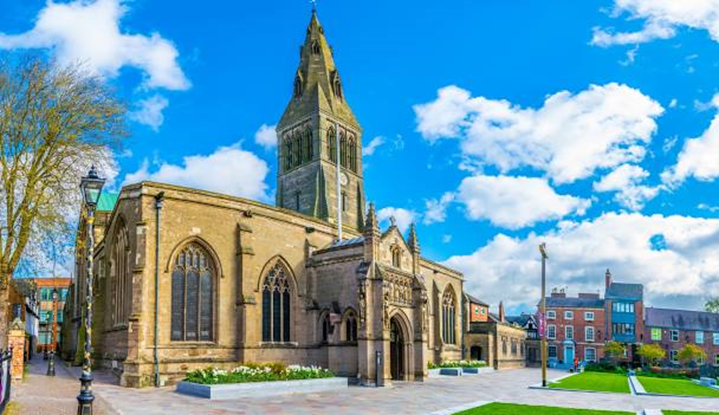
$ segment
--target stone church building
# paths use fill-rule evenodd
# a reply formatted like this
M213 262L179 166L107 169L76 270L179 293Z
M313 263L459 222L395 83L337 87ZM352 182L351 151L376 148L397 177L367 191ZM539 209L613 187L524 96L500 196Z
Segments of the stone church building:
M182 378L186 371L209 366L228 367L244 362L282 362L327 367L340 376L357 377L362 384L372 384L377 380L420 380L426 376L428 362L461 359L463 276L458 272L422 257L418 235L413 226L405 237L394 224L381 230L372 203L367 210L361 156L362 130L345 97L342 81L322 27L313 11L294 77L292 97L277 127L278 148L277 206L231 196L160 183L144 182L123 187L115 201L99 207L96 220L96 246L94 260L96 301L93 340L95 364L115 370L124 386L151 386L156 363L162 380L170 383ZM85 222L81 217L76 248L76 281L67 313L69 338L84 337L81 327L86 269ZM64 352L67 358L74 356L77 342L67 341ZM338 218L341 214L343 239L338 239ZM384 357L377 377L377 351ZM337 178L338 151L341 174Z

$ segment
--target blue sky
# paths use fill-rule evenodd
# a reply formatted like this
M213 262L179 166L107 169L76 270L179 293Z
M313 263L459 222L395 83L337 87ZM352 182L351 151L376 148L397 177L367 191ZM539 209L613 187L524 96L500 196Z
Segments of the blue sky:
M600 290L605 269L611 268L617 280L645 283L648 302L656 306L699 307L709 295L719 295L719 124L711 130L719 106L717 72L719 61L719 6L658 0L553 1L319 1L319 16L341 72L347 98L364 129L366 192L385 218L394 214L402 226L416 220L424 255L459 268L466 274L468 291L495 305L503 299L513 311L530 310L538 295L538 242L547 241L550 253L550 286L569 287L569 292ZM62 63L80 60L111 83L132 110L131 136L115 156L116 166L106 171L116 185L144 179L168 181L272 202L277 165L271 130L287 104L311 7L306 1L180 3L160 0L54 2L5 0L0 21L0 49L39 49L54 55Z

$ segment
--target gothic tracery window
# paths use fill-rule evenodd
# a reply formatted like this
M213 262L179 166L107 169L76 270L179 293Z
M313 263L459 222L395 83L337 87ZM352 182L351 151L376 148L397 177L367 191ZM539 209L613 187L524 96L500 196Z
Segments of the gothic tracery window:
M345 325L345 340L348 341L353 342L357 341L357 320L356 316L354 312L350 312L346 314Z
M347 136L345 132L341 130L340 135L340 158L341 166L346 168L348 164L348 153L347 148L348 150L347 141Z
M313 158L313 148L312 131L308 128L306 128L303 133L304 145L303 144L304 152L304 157L305 161L311 161Z
M336 143L335 128L329 128L327 134L327 153L329 158L331 162L336 162Z
M196 243L186 245L176 257L172 274L171 329L171 341L211 341L213 337L213 311L214 287L216 275L215 268L207 251Z
M445 344L456 344L455 323L455 301L453 293L448 289L443 296L442 301L442 337Z
M322 334L322 341L323 343L327 343L332 330L331 329L331 325L329 315L329 313L325 313L322 318L321 320L322 328L321 326Z
M277 262L269 271L265 277L262 287L262 338L264 342L286 342L290 341L290 330L291 318L290 309L291 305L290 292L291 291L288 279L287 272L281 263Z
M294 155L293 157L294 161L294 166L299 166L303 163L302 154L302 135L297 132L293 135L293 139L294 143L293 145Z
M349 153L349 164L350 168L353 172L357 172L357 146L356 141L354 136L350 136Z
M120 325L127 321L131 309L132 289L132 277L130 263L130 255L129 236L124 221L120 221L115 236L113 247L112 265L113 277L113 306L111 318L113 325Z
M391 249L391 253L392 265L393 266L397 268L401 268L401 257L402 255L401 250L398 246L394 245Z
M293 143L291 138L292 137L288 135L285 139L285 170L289 170L293 168Z

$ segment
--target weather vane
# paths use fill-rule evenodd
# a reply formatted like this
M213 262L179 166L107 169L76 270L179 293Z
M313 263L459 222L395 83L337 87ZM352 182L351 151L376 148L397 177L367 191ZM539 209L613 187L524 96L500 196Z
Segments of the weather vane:
M317 0L311 0L309 1L312 6L312 11L316 11L317 9Z

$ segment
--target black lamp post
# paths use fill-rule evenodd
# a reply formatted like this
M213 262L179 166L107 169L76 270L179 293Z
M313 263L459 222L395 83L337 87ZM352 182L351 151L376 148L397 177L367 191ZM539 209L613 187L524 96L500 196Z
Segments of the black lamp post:
M87 214L87 219L88 263L86 281L86 305L85 328L85 338L83 368L82 374L80 378L81 384L81 389L80 393L77 397L78 403L78 415L91 415L93 412L93 406L94 397L92 391L92 381L93 381L91 364L92 340L93 294L93 267L94 245L94 212L100 197L105 180L99 177L93 165L87 176L82 178L80 187L84 201Z
M52 326L53 324L52 333L52 341L53 349L49 353L48 367L46 374L48 376L55 376L55 353L56 344L55 340L56 336L56 318L57 305L58 293L57 288L54 288L52 293L53 303L53 313Z

